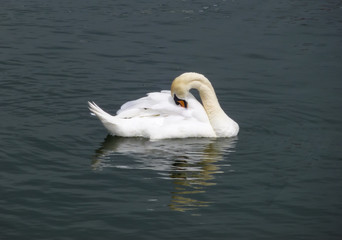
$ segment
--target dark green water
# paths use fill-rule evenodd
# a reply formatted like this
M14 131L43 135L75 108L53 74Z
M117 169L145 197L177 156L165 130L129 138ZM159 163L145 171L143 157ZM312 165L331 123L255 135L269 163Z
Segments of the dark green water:
M342 152L341 148L342 126L341 122L342 58L342 1L270 1L127 1L49 1L3 1L0 10L0 187L0 239L311 239L342 239ZM98 120L89 115L86 103L91 99L113 114L124 102L144 96L148 92L169 89L172 79L186 71L196 71L204 74L212 81L223 109L240 124L239 137L232 139L199 139L169 140L153 142L140 138L130 139L109 137Z

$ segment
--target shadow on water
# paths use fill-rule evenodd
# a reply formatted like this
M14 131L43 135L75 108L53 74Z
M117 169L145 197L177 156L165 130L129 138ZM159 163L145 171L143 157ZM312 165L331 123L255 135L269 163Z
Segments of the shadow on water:
M169 180L173 180L173 189L169 206L172 210L179 211L193 210L202 207L209 206L211 202L198 200L205 193L207 188L216 184L215 179L215 175L223 172L222 167L230 166L227 162L223 162L224 157L235 149L237 138L223 139L194 138L186 139L173 139L153 141L143 138L129 138L115 137L108 135L97 151L92 162L92 167L96 172L111 167L125 169L146 169L156 171L161 179ZM129 159L135 159L131 162Z

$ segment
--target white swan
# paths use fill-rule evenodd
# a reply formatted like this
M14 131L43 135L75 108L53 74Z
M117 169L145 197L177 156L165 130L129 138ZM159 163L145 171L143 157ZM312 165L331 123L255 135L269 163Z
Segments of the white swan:
M111 135L127 137L144 137L152 139L180 138L195 137L232 137L237 135L239 131L239 126L236 122L226 115L220 106L213 87L208 79L201 74L189 72L179 76L172 82L171 91L165 91L149 93L145 97L125 103L117 113L117 115L113 116L105 112L93 102L88 102L90 111L98 117ZM193 88L198 90L202 101L203 105L188 91Z

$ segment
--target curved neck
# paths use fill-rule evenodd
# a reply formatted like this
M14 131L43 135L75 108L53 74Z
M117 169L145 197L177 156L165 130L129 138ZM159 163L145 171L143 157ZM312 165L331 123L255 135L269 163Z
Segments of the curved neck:
M189 90L192 89L197 89L199 92L202 103L205 109L210 120L215 116L213 115L221 114L223 111L219 103L214 89L208 79L206 78L202 75L200 78L196 78L191 80L189 84Z
M184 73L176 78L172 83L171 88L171 94L173 98L174 94L180 98L186 98L188 93L190 89L198 89L202 102L204 108L206 112L211 125L213 129L217 136L223 137L236 136L239 130L239 125L227 115L225 113L222 109L218 101L215 91L210 82L206 77L201 74L190 72Z
M211 125L213 129L217 136L235 136L239 130L238 124L236 123L224 112L219 103L216 95L214 89L208 79L207 79L202 75L201 79L196 78L190 82L189 86L190 88L194 88L198 90L202 101L203 106L206 112Z

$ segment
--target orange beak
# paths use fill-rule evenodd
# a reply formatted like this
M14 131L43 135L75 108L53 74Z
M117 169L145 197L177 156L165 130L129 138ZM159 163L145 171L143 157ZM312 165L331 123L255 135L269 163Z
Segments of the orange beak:
M187 102L185 100L181 99L179 99L174 93L174 100L177 106L178 105L179 105L184 108L187 108Z

